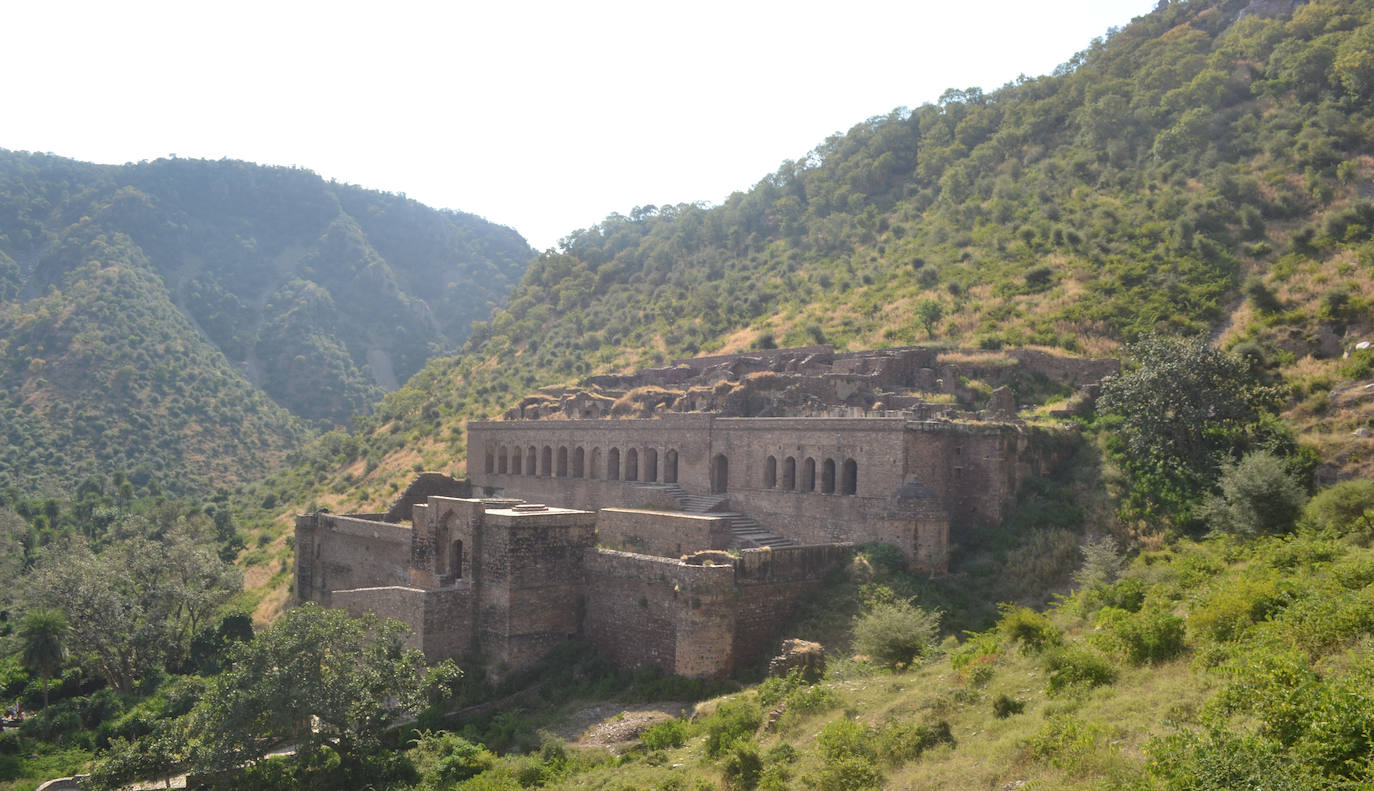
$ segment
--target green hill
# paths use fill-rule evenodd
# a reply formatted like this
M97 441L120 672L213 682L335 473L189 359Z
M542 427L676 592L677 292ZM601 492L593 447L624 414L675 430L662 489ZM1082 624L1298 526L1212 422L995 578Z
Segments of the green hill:
M1287 381L1288 416L1332 463L1325 475L1369 474L1374 461L1367 439L1351 436L1374 417L1374 408L1343 388L1369 376L1368 353L1342 354L1374 330L1374 120L1369 99L1374 97L1374 13L1369 2L1312 2L1278 15L1251 11L1246 1L1168 3L1077 53L1051 75L1020 79L995 91L949 90L938 102L869 119L716 206L645 206L574 233L533 262L506 305L475 329L461 356L437 361L383 406L355 440L322 448L313 473L283 487L282 495L330 498L317 483L349 488L371 506L381 505L414 463L440 468L461 459L460 424L466 416L496 414L538 387L705 352L829 342L844 350L930 342L984 347L1034 344L1105 356L1146 332L1208 333Z
M184 492L259 476L298 442L306 426L332 426L368 411L376 400L418 371L431 355L453 351L466 339L469 326L503 300L533 252L518 234L470 215L430 209L400 197L327 182L307 171L224 162L165 160L116 167L91 165L50 156L0 151L0 403L10 437L0 463L0 476L23 486L70 483L96 471L138 470Z

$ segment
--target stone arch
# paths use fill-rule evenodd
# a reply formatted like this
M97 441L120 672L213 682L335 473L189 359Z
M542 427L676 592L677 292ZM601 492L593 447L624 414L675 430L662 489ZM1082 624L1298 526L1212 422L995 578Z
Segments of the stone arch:
M664 460L663 483L677 483L678 455L676 449L670 449L665 453Z
M607 467L607 478L610 480L620 480L620 452L618 448L612 448L608 450Z
M728 492L729 468L728 457L724 454L717 454L712 460L710 467L710 482L711 492L715 494L722 494Z
M453 580L460 580L463 576L463 542L460 540L454 540L451 545L451 549L449 555L449 561L448 576Z
M526 475L533 476L537 475L537 458L538 452L536 447L532 445L528 447L526 459Z
M814 458L808 457L803 464L802 478L799 488L803 491L814 492L816 487L816 466Z
M590 461L589 477L595 479L600 479L602 476L602 450L598 447L591 450Z
M484 469L485 473L490 474L495 473L495 456L491 447L489 445L485 451L485 458Z
M777 483L777 458L771 455L766 458L765 464L763 484L765 488L771 489L776 487Z
M832 494L835 492L836 480L836 465L833 459L828 458L823 461L821 469L821 492L825 494Z
M639 458L638 449L631 448L626 451L624 469L624 480L629 481L638 481L639 477L638 462Z
M569 454L567 446L560 446L557 451L556 477L563 478L568 477L569 465Z
M579 446L573 451L572 458L571 476L575 478L585 478L585 449Z
M515 475L521 474L522 470L522 464L523 452L517 447L512 449L511 460L511 473Z
M502 474L509 473L509 457L508 450L505 446L501 446L498 451L497 462L497 472Z
M782 488L791 491L796 491L796 461L794 457L789 456L784 460L783 467Z
M656 482L658 479L658 454L656 448L647 448L644 454L644 473L643 480L647 482Z
M551 446L544 446L541 453L539 474L544 477L551 477L552 473L553 451Z
M845 460L842 470L840 490L842 494L849 495L853 495L857 494L857 461L851 458Z

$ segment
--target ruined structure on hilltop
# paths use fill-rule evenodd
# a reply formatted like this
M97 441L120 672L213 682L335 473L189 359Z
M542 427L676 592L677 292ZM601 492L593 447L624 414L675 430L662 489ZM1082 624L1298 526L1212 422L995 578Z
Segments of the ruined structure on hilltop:
M1014 504L1018 483L1028 474L1044 474L1059 458L1054 429L1031 429L1017 419L1018 402L1074 393L1077 403L1089 403L1100 379L1118 370L1118 361L1069 358L1035 350L953 351L916 347L847 353L820 346L691 359L628 376L591 377L582 389L550 388L521 402L498 421L469 422L468 476L485 493L593 509L631 504L731 515L735 546L882 542L899 547L913 567L939 572L946 568L951 530L972 530L999 523Z
M996 524L1008 514L1024 476L1048 472L1067 448L1062 429L1029 426L1017 419L1018 403L1071 395L1064 414L1090 402L1099 380L1117 370L1117 361L1074 359L1034 350L995 352L908 348L840 354L825 346L693 359L627 376L592 377L579 389L553 388L526 399L499 420L468 423L468 481L423 474L385 515L302 514L296 528L297 596L355 612L372 611L411 623L414 643L432 657L480 657L508 668L528 667L561 641L582 635L624 668L651 665L689 676L723 676L767 651L800 595L816 586L854 543L880 542L899 547L912 567L938 573L947 567L951 534Z

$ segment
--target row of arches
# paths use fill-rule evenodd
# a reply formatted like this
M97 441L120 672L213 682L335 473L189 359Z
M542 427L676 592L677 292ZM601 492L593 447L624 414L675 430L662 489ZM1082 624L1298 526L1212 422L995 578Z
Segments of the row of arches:
M484 468L487 473L566 478L580 478L668 483L676 483L678 474L678 453L674 448L663 452L661 468L659 451L654 448L628 448L622 453L620 448L607 448L604 457L604 471L602 449L596 446L588 452L584 447L544 446L540 449L532 445L525 448L500 446L494 450L487 448Z
M834 459L827 458L822 460L818 468L816 460L810 457L805 458L799 467L796 459L790 456L783 459L780 466L776 456L770 456L765 460L763 486L768 489L780 489L788 491L814 492L819 490L822 494L834 494L857 495L857 462L851 458L838 465Z

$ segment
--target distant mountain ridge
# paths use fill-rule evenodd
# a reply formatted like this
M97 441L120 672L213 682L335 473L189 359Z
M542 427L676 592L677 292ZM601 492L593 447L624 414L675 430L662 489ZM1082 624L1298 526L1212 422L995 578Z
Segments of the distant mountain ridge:
M168 160L105 167L41 154L0 151L0 405L12 436L0 459L0 479L67 481L95 460L166 479L235 481L258 474L302 436L286 412L320 427L345 423L417 372L432 355L453 352L466 339L470 325L502 303L535 252L515 231L460 212L434 210L402 197L329 182L308 171L228 161ZM158 417L173 382L180 382L191 400ZM177 436L178 450L169 454L166 443ZM255 385L272 400L254 396Z

